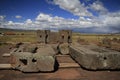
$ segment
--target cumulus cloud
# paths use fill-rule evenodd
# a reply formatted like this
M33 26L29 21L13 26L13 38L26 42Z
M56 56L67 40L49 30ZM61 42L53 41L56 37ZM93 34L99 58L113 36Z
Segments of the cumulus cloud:
M28 19L24 22L27 24L31 24L32 22L32 20L30 19Z
M98 1L93 2L90 6L89 8L100 13L100 14L104 14L108 12L108 10L104 7L103 3L97 0Z
M17 15L16 14L15 18L19 19L23 17L19 15Z
M75 1L69 0L53 0L54 4L59 6L60 8L68 11L74 14L74 15L81 16L92 16L92 15L87 9L84 5L85 4L83 4L78 0L73 0Z
M42 22L47 21L51 21L52 17L49 16L51 15L46 15L42 13L41 13L37 16L36 20L39 21L44 21Z
M13 21L8 21L8 25L12 26L13 25L14 25Z
M81 30L91 32L89 31L96 32L119 32L120 30L119 25L120 27L120 12L113 12L115 13L110 13L106 15L100 15L99 17L95 18L89 18L81 17L78 19L67 19L60 17L56 16L52 16L48 14L40 13L35 19L35 21L30 20L32 19L27 19L24 23L20 23L11 21L9 21L3 25L7 28L18 29L35 29L33 30L40 29L56 29L54 30L63 29L77 29L81 31Z
M1 15L0 18L0 20L2 20L6 17Z
M0 17L1 22L0 27L16 29L30 29L34 30L41 29L50 29L54 30L65 29L70 29L83 32L102 32L106 33L113 32L120 32L120 11L114 12L110 12L103 6L102 2L98 1L96 1L89 5L89 10L90 9L94 9L92 10L99 12L97 13L101 13L97 16L96 16L92 15L91 12L87 10L88 8L87 8L78 0L73 0L75 1L69 0L53 0L55 5L57 5L62 9L66 10L74 14L79 16L79 19L67 19L62 17L56 16L52 16L51 14L47 14L41 13L37 16L36 17L34 20L28 19L22 23L15 22L11 21L3 22L4 18L5 17L1 16ZM92 16L91 15L93 16L91 17L88 16ZM105 13L107 14L102 14ZM87 15L88 17L86 17Z
M7 22L5 22L5 17L7 16L0 15L0 27L3 28L4 28L3 24Z

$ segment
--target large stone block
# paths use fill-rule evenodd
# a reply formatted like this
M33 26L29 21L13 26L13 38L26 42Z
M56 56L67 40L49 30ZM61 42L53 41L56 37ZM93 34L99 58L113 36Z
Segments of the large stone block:
M54 71L55 61L56 63L55 59L56 61L55 57L55 53L56 54L52 47L49 45L43 45L45 46L41 46L37 49L37 53L34 54L34 58L38 61L36 61L37 67L40 71Z
M74 44L70 46L70 53L71 57L83 67L87 69L95 70L104 69L120 69L120 52L115 51L111 50L109 50L102 48L95 46L97 47L91 47L93 48L87 47L87 48L77 44Z
M39 71L36 66L37 65L34 65L33 61L32 63L33 55L34 54L27 52L16 52L12 54L11 55L11 64L13 69L17 69L24 72L38 72Z
M34 54L33 58L34 57L33 61L36 65L36 66L39 70L40 71L54 71L55 61L55 57L54 56L50 56L49 54L49 56L41 55L38 53Z
M28 52L20 52L16 50L16 51L11 53L11 64L13 69L15 69L25 72L33 72L46 71L44 72L49 71L54 71L55 61L56 63L55 59L56 61L55 57L55 53L51 46L47 45L43 45L45 46L39 46L37 50L36 49L36 53Z
M50 31L51 30L37 30L37 34L38 42L43 43L49 43Z

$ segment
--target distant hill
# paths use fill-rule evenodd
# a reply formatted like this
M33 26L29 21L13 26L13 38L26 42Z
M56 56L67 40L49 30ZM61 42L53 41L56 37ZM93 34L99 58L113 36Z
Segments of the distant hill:
M118 33L112 33L115 34L120 34L120 32L116 32Z
M120 32L114 33L104 33L96 32L92 31L91 33L91 29L87 30L76 28L75 28L71 30L73 31L72 32L76 33L89 34L107 34L116 35L120 35ZM29 31L33 32L37 30L30 30L16 29L12 29L4 28L0 28L0 32L13 32L11 31L16 32L31 32ZM52 28L51 30L53 30ZM56 31L56 30L55 29L55 31ZM89 32L89 30L90 30L90 31Z
M12 31L16 32L14 31L18 32L31 31L36 31L34 30L26 30L14 29L10 29L4 28L0 28L0 32L4 32L8 31L7 32Z

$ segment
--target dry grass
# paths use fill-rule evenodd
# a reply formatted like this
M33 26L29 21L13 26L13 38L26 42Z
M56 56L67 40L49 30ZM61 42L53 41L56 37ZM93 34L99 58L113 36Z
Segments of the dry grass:
M8 35L0 36L0 42L36 42L37 40L36 33L34 32L15 32L16 35Z
M17 35L8 35L0 36L0 42L37 42L37 38L36 33L35 31L20 31L22 32L18 31L17 33L17 31L13 32ZM72 39L74 43L75 42L78 41L79 38L84 40L90 43L97 43L102 41L102 39L106 37L106 36L111 39L113 38L117 38L120 39L120 34L118 35L109 35L111 34L105 35L91 34L85 34L73 33Z
M113 50L120 51L120 40L119 42L120 38L120 34L113 34L115 35L111 34L113 35L109 34L100 34L102 35L94 34L80 34L76 33L78 34L74 33L73 36L73 41L76 42L74 41L81 43L79 44L85 45L91 43L93 43L99 46L105 47ZM108 38L110 40L110 44L109 45L107 44L103 44L103 40L106 38ZM112 41L115 39L119 40L117 41ZM104 42L107 43L109 42Z
M86 41L90 43L95 43L102 42L102 41L105 37L109 37L107 38L111 39L115 38L120 39L120 34L115 35L105 34L83 34L73 33L73 41L77 41L80 37L80 39L84 39Z

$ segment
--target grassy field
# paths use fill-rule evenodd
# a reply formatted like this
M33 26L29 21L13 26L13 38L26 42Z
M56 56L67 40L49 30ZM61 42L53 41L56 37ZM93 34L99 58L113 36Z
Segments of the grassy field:
M73 41L77 41L79 39L77 38L83 39L88 42L91 43L101 42L103 39L107 37L107 38L111 39L115 38L120 39L120 34L83 34L77 33L73 33L73 38L72 36L73 40Z
M19 42L37 42L37 39L36 32L32 31L26 31L28 32L22 31L23 32L18 31L20 32L15 32L14 31L15 35L6 35L0 36L0 42L16 42L14 43Z
M84 45L91 43L93 43L99 46L108 47L109 47L114 50L120 51L120 38L120 34L87 34L73 33L72 36L72 42L77 42ZM38 42L36 31L5 31L3 32L4 31L0 32L1 33L7 33L7 36L6 34L2 35L0 33L0 45L2 45L8 43L16 43L20 42L25 43L34 43ZM119 42L115 43L117 42L111 42L110 45L104 44L102 43L104 42L102 42L105 37L106 39L106 37L112 40L114 38L115 38L119 39ZM11 34L12 32L12 36Z
M19 42L34 42L32 43L37 42L37 40L36 31L21 31L17 30L19 31L13 30L0 30L0 33L4 33L9 32L9 33L13 33L16 35L2 35L4 36L0 35L0 42L16 42L14 43ZM78 40L79 37L79 39L83 39L88 42L92 43L96 43L102 41L103 38L107 37L111 39L115 38L120 39L120 34L87 34L73 33L72 36L73 43L74 42Z

